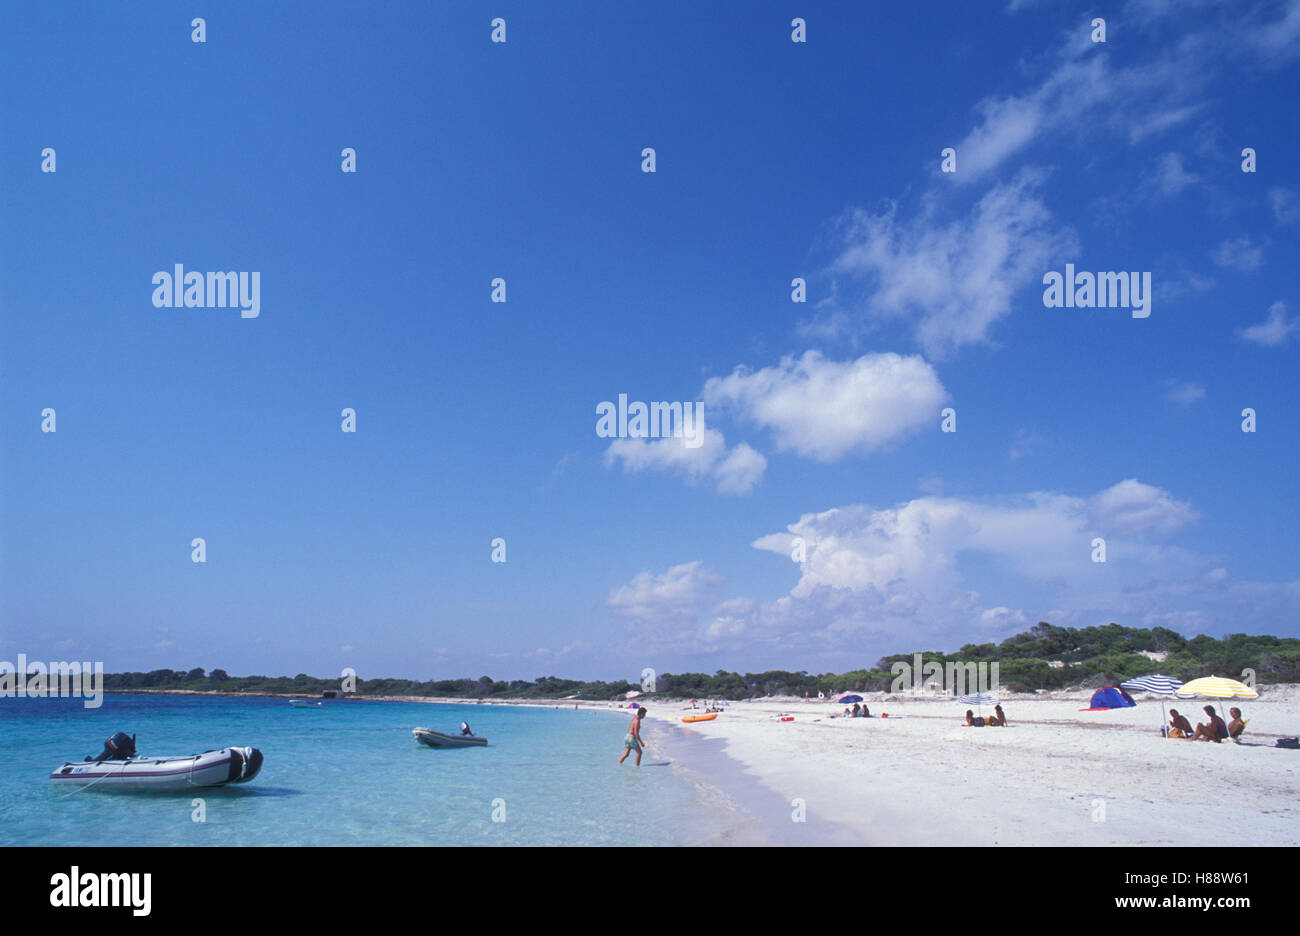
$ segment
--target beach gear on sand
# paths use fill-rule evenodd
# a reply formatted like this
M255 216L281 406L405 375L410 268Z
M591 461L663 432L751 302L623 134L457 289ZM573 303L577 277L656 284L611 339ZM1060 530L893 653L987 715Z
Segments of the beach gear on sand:
M1161 697L1162 713L1161 725L1163 731L1167 722L1164 699L1174 695L1182 685L1181 681L1162 674L1150 674L1122 682L1120 688L1131 692L1143 692Z
M1128 693L1116 687L1107 687L1096 691L1091 699L1089 708L1080 709L1080 711L1097 711L1131 707L1135 707L1136 703Z
M685 723L689 723L709 721L716 719L718 713L708 713L710 714L683 716L681 720Z
M264 757L258 749L250 747L235 747L186 756L144 757L136 755L133 736L118 733L108 740L104 753L81 763L66 763L50 774L52 785L113 791L166 792L186 791L198 787L216 787L251 781L261 769Z
M1253 699L1258 698L1258 691L1236 680L1214 676L1189 681L1175 691L1175 697L1182 699L1191 699L1199 697L1206 697L1216 699L1229 699L1234 698ZM1220 718L1224 715L1220 710Z
M468 727L462 723L462 732L458 734L445 733L419 727L412 729L413 736L422 743L428 746L438 748L455 748L487 745L487 738L476 736L471 733L467 734L464 729Z
M837 704L845 704L860 703L864 700L860 695L852 694L847 694L837 700Z
M961 705L976 705L979 711L982 717L982 705L987 704L991 705L996 704L996 698L990 694L977 692L960 696L957 700Z
M1198 697L1205 697L1219 699L1237 698L1250 699L1258 699L1258 691L1236 680L1212 676L1193 680L1179 687L1175 692L1175 696L1181 699L1192 699Z

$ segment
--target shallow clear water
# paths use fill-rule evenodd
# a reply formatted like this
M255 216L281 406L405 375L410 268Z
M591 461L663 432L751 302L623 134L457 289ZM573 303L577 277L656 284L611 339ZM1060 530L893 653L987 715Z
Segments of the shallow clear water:
M708 803L699 786L648 751L641 769L616 765L628 719L619 713L502 706L354 701L327 703L320 709L294 709L283 699L114 694L93 710L72 699L0 699L0 748L6 768L0 774L0 845L658 845L718 842L736 818ZM245 786L170 794L119 793L54 789L48 776L56 766L101 752L104 740L118 730L137 734L138 751L145 755L182 755L234 745L260 747L266 759L260 775ZM416 742L409 731L415 726L455 731L463 719L490 742L485 749L434 750ZM206 800L206 822L193 821L195 796ZM494 800L504 800L505 822L493 822Z

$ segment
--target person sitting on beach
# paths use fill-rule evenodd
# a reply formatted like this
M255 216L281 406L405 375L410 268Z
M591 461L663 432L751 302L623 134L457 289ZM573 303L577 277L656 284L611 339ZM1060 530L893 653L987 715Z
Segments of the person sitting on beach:
M1192 726L1186 717L1182 715L1175 709L1170 709L1170 729L1167 737L1181 739L1191 739L1193 732Z
M872 717L869 712L868 707L863 703L861 714L861 716L867 718Z
M1000 704L995 705L995 706L995 715L992 723L998 726L1007 726L1007 719Z
M639 733L640 724L646 713L646 708L643 706L638 708L632 720L625 738L625 750L618 762L621 766L628 754L635 750L636 754L636 766L640 766L643 750L643 743Z
M1195 740L1220 742L1229 736L1227 727L1222 718L1216 714L1213 706L1207 705L1203 710L1209 717L1209 723L1198 723L1192 739Z
M1246 726L1239 708L1234 707L1229 709L1229 712L1232 717L1228 725L1228 732L1230 737L1234 740L1238 739L1245 730Z
M970 727L981 727L985 726L985 721L983 717L975 717L972 710L967 710L966 715L966 720L963 726Z
M852 707L852 712L851 717L860 717L861 712L861 708L858 703L854 703Z

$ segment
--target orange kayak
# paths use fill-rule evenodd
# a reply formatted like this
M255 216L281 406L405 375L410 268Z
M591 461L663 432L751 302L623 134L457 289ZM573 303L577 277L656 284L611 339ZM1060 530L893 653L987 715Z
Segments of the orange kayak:
M682 719L683 722L688 723L710 721L716 719L718 713L708 713L710 714L683 716Z

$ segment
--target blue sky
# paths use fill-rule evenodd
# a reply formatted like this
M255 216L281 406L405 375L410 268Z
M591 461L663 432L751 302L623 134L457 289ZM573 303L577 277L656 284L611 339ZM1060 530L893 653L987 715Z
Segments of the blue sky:
M1107 6L1023 0L998 4L659 4L620 11L600 3L218 4L179 12L173 5L6 7L0 15L0 200L0 659L102 659L109 670L223 666L231 672L451 676L635 678L642 669L851 669L893 652L1004 638L1034 623L1162 625L1184 632L1300 634L1295 491L1300 176L1296 173L1300 0L1242 3L1131 0ZM705 443L597 436L596 406L623 393L631 400L703 402ZM1150 272L1154 291L1148 319L1119 308L1044 308L1043 274L1077 270ZM187 271L258 271L260 315L229 308L155 308L152 277L182 262ZM206 43L191 42L191 17L206 17ZM791 42L792 17L807 20L807 43ZM491 42L491 18L506 19L506 43ZM507 280L507 302L491 302L492 278ZM807 302L791 302L792 278L807 280ZM356 410L357 432L340 431L342 408ZM357 172L341 172L342 148L355 148ZM206 563L191 562L192 538L206 540ZM656 172L641 172L643 147L656 149ZM956 172L940 171L943 148L956 149ZM943 408L955 409L957 432L940 431ZM1256 150L1257 172L1242 172L1242 148ZM1257 411L1257 432L1240 431L1245 407ZM1092 42L1093 18L1106 18L1106 43ZM1107 562L1092 562L1094 537L1106 539ZM491 562L493 538L506 540L506 562ZM56 432L41 432L43 409L56 410Z

